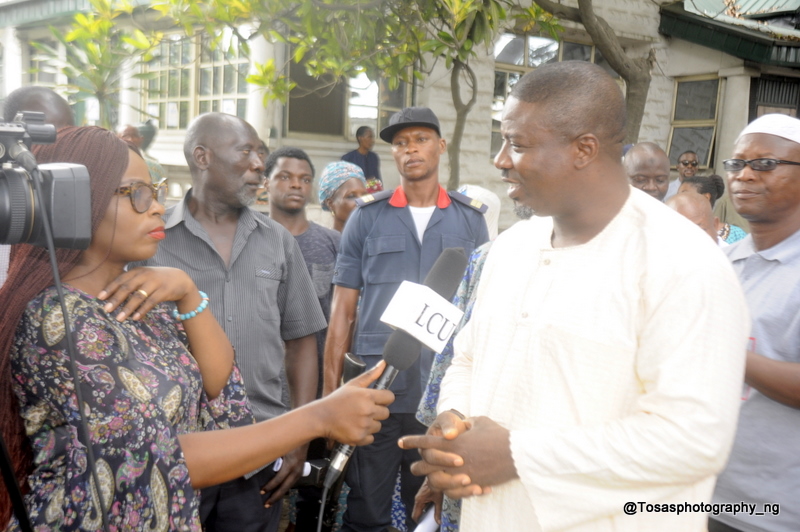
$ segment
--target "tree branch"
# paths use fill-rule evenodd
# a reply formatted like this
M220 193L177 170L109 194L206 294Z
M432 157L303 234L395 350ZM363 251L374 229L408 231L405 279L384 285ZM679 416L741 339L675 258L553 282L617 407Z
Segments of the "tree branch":
M649 66L644 59L633 59L627 55L612 28L602 17L597 17L594 12L591 0L578 0L581 22L591 37L593 42L599 49L612 68L628 81L637 78L645 77L649 79Z
M549 0L536 0L535 4L537 4L546 11L549 12L559 18L573 22L582 23L580 11L576 8L568 6Z

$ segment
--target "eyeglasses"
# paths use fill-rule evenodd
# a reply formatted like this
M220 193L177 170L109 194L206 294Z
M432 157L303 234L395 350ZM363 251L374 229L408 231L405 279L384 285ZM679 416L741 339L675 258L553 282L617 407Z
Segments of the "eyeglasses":
M680 161L680 164L684 166L688 166L697 167L699 163L696 161L695 161L684 160Z
M146 213L151 206L154 200L163 205L166 198L167 186L165 178L157 184L150 184L142 182L137 182L130 185L119 187L116 192L117 195L128 196L135 211L139 213Z
M747 165L755 171L770 171L775 169L779 164L800 165L800 162L797 162L782 160L767 158L759 158L750 160L736 159L730 159L723 161L724 169L729 172L738 172L743 170Z

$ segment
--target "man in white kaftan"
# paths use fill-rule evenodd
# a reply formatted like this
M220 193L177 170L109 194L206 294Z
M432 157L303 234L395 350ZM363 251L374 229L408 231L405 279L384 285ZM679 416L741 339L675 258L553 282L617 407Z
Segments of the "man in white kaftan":
M578 133L560 134L572 124L559 119L548 123L538 102L526 100L529 94L546 94L549 88L580 87L553 98L568 98L561 111L593 91L614 91L595 66L562 64L539 68L517 84L503 115L504 147L495 162L510 185L508 196L537 214L498 236L483 271L472 318L455 341L455 358L443 381L437 419L428 436L402 438L401 446L427 449L415 472L427 474L432 485L450 495L475 496L464 500L461 531L699 532L706 530L707 508L710 502L716 475L726 463L738 415L749 324L742 290L725 256L706 234L683 217L629 185L616 153L623 135L592 125L611 121L600 114L595 122L578 104L576 114L586 119L575 123ZM621 95L610 94L611 106L623 106ZM460 426L462 415L472 423ZM588 206L602 202L593 213Z

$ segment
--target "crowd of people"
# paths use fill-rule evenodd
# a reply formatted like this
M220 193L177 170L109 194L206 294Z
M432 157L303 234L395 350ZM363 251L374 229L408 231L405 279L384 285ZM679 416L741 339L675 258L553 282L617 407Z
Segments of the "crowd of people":
M325 529L364 532L410 529L431 508L441 531L633 531L790 532L800 523L800 460L792 450L800 425L800 120L782 115L762 115L742 130L725 165L726 177L700 175L696 152L677 157L678 178L670 183L670 159L661 147L647 141L625 148L625 102L617 83L600 68L584 61L542 65L519 80L506 101L501 120L502 146L494 161L521 221L497 235L498 199L477 186L447 192L439 183L439 164L447 144L433 109L405 107L377 135L390 146L401 185L384 191L371 127L356 131L359 147L317 173L309 155L294 147L269 151L252 126L238 117L215 112L197 116L187 128L183 147L193 186L178 203L166 208L163 169L143 154L141 132L127 124L116 134L97 127L74 127L69 116L60 117L56 143L33 148L38 162L70 162L87 166L91 180L92 240L88 249L56 251L64 296L59 295L44 249L25 244L13 245L0 298L0 425L31 521L37 530L99 530L105 519L113 530L277 531L288 500L293 531L316 530L322 495L316 486L297 487L310 461L325 459L332 441L358 446L345 469L345 488L326 503L341 509ZM401 282L421 283L445 248L461 248L470 259L453 302L465 314L441 354L422 347L413 365L399 374L390 390L369 389L383 370L382 351L392 331L380 318ZM9 98L5 114L39 109L53 122L67 105L46 91L27 89ZM719 222L713 207L725 194L749 227ZM316 189L320 206L332 215L332 230L310 221L306 210ZM346 353L355 353L371 370L343 384ZM21 529L8 498L0 495L0 528ZM250 208L263 184L269 199L268 215ZM78 384L69 376L69 336L74 338ZM70 310L71 328L65 326L61 302Z

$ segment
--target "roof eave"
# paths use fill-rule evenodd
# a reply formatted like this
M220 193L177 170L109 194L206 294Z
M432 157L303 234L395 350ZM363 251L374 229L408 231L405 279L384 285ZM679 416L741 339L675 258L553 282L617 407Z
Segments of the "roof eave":
M659 27L660 33L714 49L742 59L768 65L795 68L800 68L800 43L772 38L757 31L718 21L686 11L680 3L665 5L660 8L661 19Z

